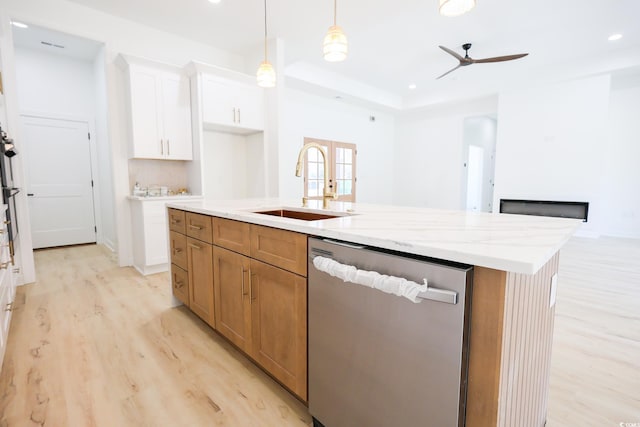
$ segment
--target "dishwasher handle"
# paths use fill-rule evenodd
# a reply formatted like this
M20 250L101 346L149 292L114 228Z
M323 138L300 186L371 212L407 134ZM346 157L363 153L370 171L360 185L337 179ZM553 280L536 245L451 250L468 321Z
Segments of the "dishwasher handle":
M393 279L401 279L415 286L425 287L414 298L410 297L406 294L401 295L397 294L395 295L406 297L414 303L418 303L422 299L446 303L456 305L458 301L458 293L451 290L437 288L428 286L426 278L424 285L420 285L410 280L393 276L386 276ZM327 258L340 268L346 267L358 270L357 267L339 263L333 259L332 252L317 248L312 248L309 257L311 261L310 265L314 266L317 270L339 278L346 282L357 284L363 286L371 287L371 284L362 281L352 280L334 271L322 268L318 268L312 260L317 256ZM372 273L378 275L381 273L359 270L365 273ZM385 289L376 288L384 292L396 294Z

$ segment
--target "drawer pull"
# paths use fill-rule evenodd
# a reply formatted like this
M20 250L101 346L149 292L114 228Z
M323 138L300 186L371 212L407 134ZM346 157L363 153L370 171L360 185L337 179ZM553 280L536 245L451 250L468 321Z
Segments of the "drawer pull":
M171 219L171 224L176 225L174 224L178 224L182 221L179 219Z
M2 262L4 263L0 263L0 269L7 269L8 267L11 263L9 262Z
M189 246L195 249L200 250L203 248L199 246L192 243L189 243Z
M251 272L249 269L249 282L250 298L250 302L251 304L254 299L253 293L252 276Z
M203 228L203 227L195 225L191 225L191 224L188 226L192 229L198 230L202 230Z
M174 254L181 253L182 251L182 249L180 248L174 248L173 250Z
M176 285L175 288L178 289L182 288L184 286L184 282L182 281L176 281L175 284Z

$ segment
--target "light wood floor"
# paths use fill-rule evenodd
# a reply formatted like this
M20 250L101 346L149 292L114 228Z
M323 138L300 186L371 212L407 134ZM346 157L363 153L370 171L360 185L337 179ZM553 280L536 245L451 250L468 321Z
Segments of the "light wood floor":
M19 288L6 356L0 379L0 426L300 426L311 425L307 409L184 308L170 308L170 289L167 274L142 277L131 268L117 268L113 254L96 245L36 252L38 283ZM548 427L573 426L618 426L622 422L640 422L640 241L617 239L579 239L575 238L562 250L553 352Z

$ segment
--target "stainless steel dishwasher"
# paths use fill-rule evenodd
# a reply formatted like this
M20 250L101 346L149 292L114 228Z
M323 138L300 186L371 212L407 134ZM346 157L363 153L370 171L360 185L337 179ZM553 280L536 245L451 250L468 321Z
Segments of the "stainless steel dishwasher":
M448 427L463 426L465 414L469 317L472 267L453 263L442 264L433 260L411 258L362 246L314 238L309 238L308 300L309 408L316 427L393 426ZM420 294L419 303L369 287L343 281L315 268L312 260L318 255L360 269L405 279L422 284L424 277L432 289Z

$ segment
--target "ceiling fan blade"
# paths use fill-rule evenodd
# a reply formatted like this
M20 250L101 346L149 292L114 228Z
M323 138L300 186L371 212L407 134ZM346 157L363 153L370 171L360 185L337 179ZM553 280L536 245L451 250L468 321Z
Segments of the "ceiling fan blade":
M443 46L439 46L441 49L453 56L460 61L464 60L463 59L463 57L454 51L450 49Z
M459 68L460 68L461 65L457 65L457 66L441 75L435 79L439 79L454 71Z
M472 59L473 64L474 63L485 63L500 62L518 59L528 55L528 53L524 53L526 54L519 54L503 56L495 57L480 59Z

